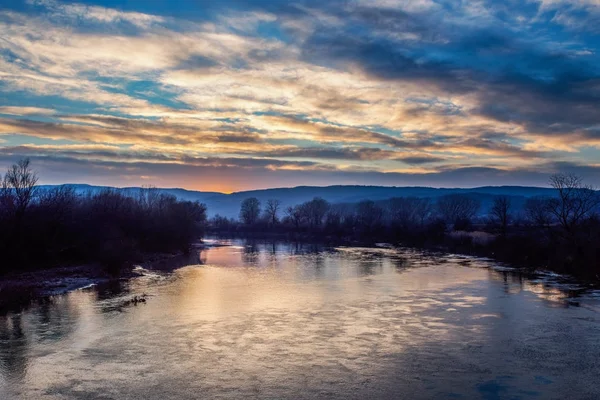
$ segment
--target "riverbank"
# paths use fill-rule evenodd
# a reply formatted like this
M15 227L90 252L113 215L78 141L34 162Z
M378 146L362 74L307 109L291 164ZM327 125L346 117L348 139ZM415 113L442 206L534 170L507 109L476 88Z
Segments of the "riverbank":
M333 237L317 238L309 234L262 232L251 233L246 232L242 234L216 235L211 239L193 244L190 252L164 253L148 254L139 262L120 269L118 274L112 274L99 263L84 265L58 267L5 275L0 282L0 315L12 311L17 311L29 305L32 301L94 286L109 284L113 282L126 281L143 275L143 270L170 272L185 266L204 263L200 256L202 251L215 247L231 246L231 241L241 241L247 246L251 247L257 243L280 243L285 242L311 244L327 247L384 248L394 249L401 248L413 248L428 252L447 255L452 254L491 260L498 264L498 270L519 274L530 279L535 279L554 285L562 285L567 291L569 287L577 287L576 291L600 288L598 280L583 280L568 274L559 274L541 266L527 265L507 262L486 247L477 246L477 241L463 239L466 234L449 235L450 241L440 244L417 245L413 244L390 243L375 239L371 240ZM469 235L477 237L476 233Z
M560 236L556 231L535 229L531 227L517 228L513 227L509 234L503 235L479 229L468 231L453 230L446 232L443 227L431 226L425 228L399 234L395 234L383 229L368 235L341 235L329 234L324 231L295 231L291 230L263 231L219 232L213 230L210 234L224 239L273 240L293 241L303 243L318 243L330 246L374 246L378 243L389 243L393 246L407 247L443 253L452 253L487 258L519 270L524 273L549 272L572 277L587 285L600 286L600 275L595 272L599 269L590 264L583 268L578 263L585 259L594 264L595 258L591 255L577 258L568 255L568 249L559 245L561 241L555 239Z
M131 271L124 271L124 276L117 278L109 274L99 264L91 265L70 266L44 269L28 272L14 273L3 276L0 282L0 314L25 306L31 301L36 298L56 295L108 282L113 279L135 276Z
M199 261L194 259L194 255L205 249L216 246L220 246L223 244L199 243L194 243L191 248L190 252L162 253L146 254L139 262L126 265L119 269L117 273L111 273L102 263L95 263L38 269L24 272L16 272L3 275L0 280L0 315L10 311L16 311L26 306L36 299L63 294L73 291L113 282L127 280L141 276L141 273L137 267L141 266L143 269L160 271L171 270Z

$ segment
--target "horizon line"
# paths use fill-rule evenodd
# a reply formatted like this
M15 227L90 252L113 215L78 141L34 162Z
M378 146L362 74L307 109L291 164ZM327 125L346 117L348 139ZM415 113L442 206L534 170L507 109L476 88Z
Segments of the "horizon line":
M242 193L261 191L278 190L287 190L303 188L321 188L321 189L338 187L343 188L353 187L370 188L417 188L443 190L472 190L484 188L522 188L545 189L553 189L549 186L512 185L491 185L464 187L452 186L453 187L437 186L433 186L411 185L413 186L381 185L340 184L338 185L302 185L285 187L285 186L280 187L260 188L245 190L228 192L214 191L208 190L206 191L194 189L189 189L181 187L161 187L149 185L150 188L161 190L181 190L189 192L206 193L228 195L232 195ZM37 186L84 186L100 188L127 189L141 189L145 186L134 186L100 185L85 183L76 183L69 182L60 184L40 184Z

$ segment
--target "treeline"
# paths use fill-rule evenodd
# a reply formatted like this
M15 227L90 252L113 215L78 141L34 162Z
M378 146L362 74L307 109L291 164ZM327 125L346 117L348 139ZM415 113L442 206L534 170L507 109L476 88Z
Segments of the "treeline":
M110 272L115 273L152 253L188 251L190 244L202 236L206 221L206 208L204 204L178 200L153 188L142 189L135 195L127 195L116 189L108 189L93 193L77 194L71 187L63 186L44 191L37 186L37 177L28 160L22 160L10 167L4 176L0 176L1 183L0 196L0 274L13 271L21 271L77 263L99 263Z
M586 185L576 175L558 174L551 177L550 182L557 195L551 198L529 198L522 209L515 209L507 196L497 196L490 210L481 210L481 203L468 195L454 194L435 199L411 197L399 197L377 202L368 200L350 204L332 204L318 197L299 205L283 208L280 201L272 199L263 204L256 198L245 199L241 205L239 219L226 218L218 215L209 221L209 229L215 233L237 235L285 235L295 239L320 240L374 243L379 241L420 247L435 248L488 256L525 267L546 268L587 278L600 279L600 197L597 191Z
M427 248L434 248L488 256L525 267L542 267L587 278L600 279L600 198L597 191L586 185L577 176L565 174L554 175L550 182L557 194L551 198L529 198L522 209L515 209L508 197L497 196L490 210L481 210L481 205L474 197L454 193L437 199L410 197L399 197L381 201L367 200L350 204L332 204L318 197L304 203L284 208L280 200L272 199L262 204L257 198L248 198L242 202L238 219L216 216L208 221L206 206L197 202L182 201L155 188L147 188L135 193L109 189L81 194L66 185L43 191L37 184L37 177L28 160L23 160L10 167L0 179L0 273L81 263L99 263L109 271L116 273L151 254L187 251L192 243L202 237L207 228L213 233L248 236L253 235L275 235L295 239L368 244L382 242Z

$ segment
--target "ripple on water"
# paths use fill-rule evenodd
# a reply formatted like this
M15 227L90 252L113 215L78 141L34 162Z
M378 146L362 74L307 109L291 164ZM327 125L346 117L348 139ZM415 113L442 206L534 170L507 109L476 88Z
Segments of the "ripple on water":
M287 244L240 244L236 246L210 248L200 256L205 266L190 266L170 272L144 271L141 277L114 287L100 287L69 293L0 320L0 398L241 398L531 398L600 398L600 389L595 382L600 360L600 326L595 308L598 299L579 293L579 307L569 306L568 293L543 281L531 280L509 272L483 268L490 262L472 258L434 254L405 249L324 248ZM118 305L146 293L147 303L124 307Z

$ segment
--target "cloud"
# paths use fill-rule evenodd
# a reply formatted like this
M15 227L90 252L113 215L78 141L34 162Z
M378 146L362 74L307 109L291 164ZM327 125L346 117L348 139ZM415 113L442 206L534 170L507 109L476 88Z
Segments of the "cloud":
M175 162L155 163L144 161L129 162L110 160L103 161L37 154L31 157L33 165L42 173L42 183L62 183L66 182L124 186L131 186L152 184L163 187L185 187L204 191L220 190L227 191L274 187L290 187L309 183L312 185L351 184L388 185L400 186L409 185L443 187L472 187L489 185L491 181L498 185L512 185L516 182L525 185L546 186L550 172L569 171L580 175L588 182L596 184L600 171L598 166L548 164L543 166L544 170L519 169L505 170L494 168L461 168L429 173L386 173L374 171L347 171L331 169L309 169L305 168L271 169L258 165L242 167L231 162L222 164L199 163L195 164ZM0 163L7 164L16 160L18 156L0 152Z
M53 0L27 0L28 4L44 7L52 18L60 18L72 20L72 22L76 22L84 20L99 22L105 24L112 24L120 22L127 22L137 26L147 28L152 24L164 22L164 18L159 16L136 12L125 12L114 9L97 6L90 6L76 3L70 4L66 4Z
M482 171L500 181L508 170L545 174L551 162L557 168L568 168L567 163L593 167L595 151L600 148L600 79L598 42L591 34L599 6L595 1L465 2L362 0L335 2L305 0L289 3L254 0L242 3L214 2L200 12L194 8L161 15L156 5L128 5L126 10L48 0L35 0L22 10L0 10L0 93L0 131L6 151L94 163L141 163L209 168L250 168L256 177L279 176L278 171L296 171L299 178L312 172L340 180L346 175L368 180L366 173L389 174L400 172L421 177L428 173L461 180L449 170ZM144 176L161 176L153 166ZM508 174L515 180L528 175Z
M17 116L45 115L52 115L57 113L56 110L47 108L36 107L32 107L24 106L26 107L16 106L0 106L0 114L5 114Z
M417 164L415 165L434 163L445 161L445 158L441 157L437 157L428 155L423 155L425 156L405 156L398 158L401 160L405 163L410 164Z

